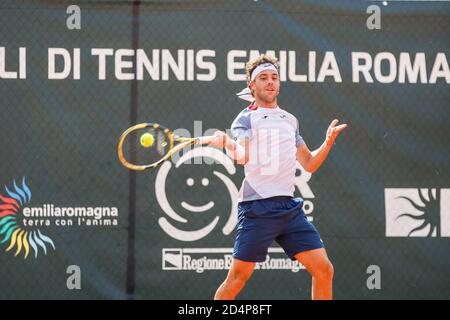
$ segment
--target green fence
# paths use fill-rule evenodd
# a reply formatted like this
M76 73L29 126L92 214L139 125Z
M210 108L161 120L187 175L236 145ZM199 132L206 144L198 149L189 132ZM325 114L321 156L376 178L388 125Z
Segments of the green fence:
M375 1L287 1L211 1L77 1L3 1L0 5L0 72L1 148L0 255L1 299L210 299L227 274L235 233L234 222L236 194L243 177L243 168L230 162L221 150L186 151L184 161L167 161L160 169L132 173L118 163L116 147L121 132L134 123L155 122L198 136L214 128L227 129L240 111L248 105L234 95L245 87L244 64L251 57L264 52L272 53L281 61L281 106L299 118L301 135L312 150L320 145L331 120L337 118L350 125L338 139L323 167L311 176L299 168L295 195L304 197L306 213L320 232L335 268L334 291L335 299L450 299L450 232L450 83L449 59L450 2ZM239 297L243 299L310 299L311 276L300 265L291 263L275 244Z

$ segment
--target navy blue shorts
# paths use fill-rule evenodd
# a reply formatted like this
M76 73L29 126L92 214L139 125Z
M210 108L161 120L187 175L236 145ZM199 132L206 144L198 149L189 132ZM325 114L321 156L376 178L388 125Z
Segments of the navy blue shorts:
M303 210L303 199L283 196L258 200L242 202L238 204L238 223L237 234L233 250L233 257L243 261L254 262L262 262L266 260L268 248L274 240L281 246L289 257L294 260L297 253L324 247L323 243L318 232L312 223L307 220Z

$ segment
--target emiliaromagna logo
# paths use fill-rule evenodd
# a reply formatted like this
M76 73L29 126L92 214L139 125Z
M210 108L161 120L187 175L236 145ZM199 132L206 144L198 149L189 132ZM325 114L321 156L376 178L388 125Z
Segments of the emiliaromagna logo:
M78 227L110 227L118 225L118 209L115 207L85 207L81 206L71 207L63 207L53 204L45 204L38 206L30 206L32 195L31 191L26 182L24 177L19 187L14 179L12 191L5 184L5 189L7 196L0 195L0 245L6 245L6 252L14 252L14 256L18 256L22 254L25 259L32 253L36 259L41 251L46 256L50 248L56 249L55 244L51 237L43 233L40 228L53 227L57 228Z
M25 207L23 210L23 224L30 227L37 226L48 226L52 225L52 220L55 225L60 226L72 226L76 225L81 226L117 226L118 224L117 218L118 214L118 209L114 207L59 207L52 204L45 204L40 207Z

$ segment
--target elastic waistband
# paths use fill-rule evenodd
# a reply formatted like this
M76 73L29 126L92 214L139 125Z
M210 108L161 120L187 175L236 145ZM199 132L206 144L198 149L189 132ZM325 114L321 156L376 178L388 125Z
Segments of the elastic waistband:
M293 197L291 196L275 196L273 197L262 199L260 200L280 201L288 201L293 199Z
M272 197L253 200L239 202L239 204L250 203L254 202L255 201L288 201L293 199L293 197L291 196L276 196Z

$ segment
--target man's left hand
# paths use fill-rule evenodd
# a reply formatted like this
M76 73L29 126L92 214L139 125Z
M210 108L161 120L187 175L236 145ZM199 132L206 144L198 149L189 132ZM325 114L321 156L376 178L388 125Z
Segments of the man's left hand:
M340 120L334 119L331 123L327 130L326 136L326 140L325 141L327 146L330 145L332 145L339 134L342 131L347 127L347 124L345 124L337 125L339 121Z

